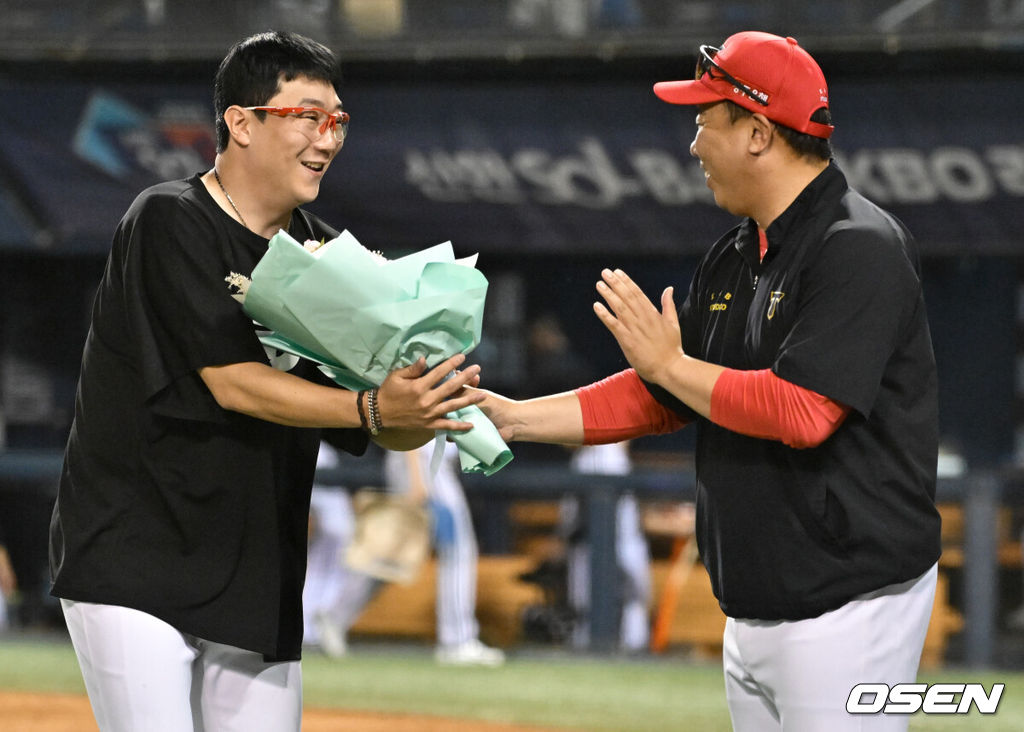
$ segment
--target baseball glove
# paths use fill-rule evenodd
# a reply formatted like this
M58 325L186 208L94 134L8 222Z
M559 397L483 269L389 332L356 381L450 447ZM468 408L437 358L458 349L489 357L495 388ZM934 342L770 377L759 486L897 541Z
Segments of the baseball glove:
M354 537L345 554L345 563L353 569L389 582L410 583L415 579L430 550L430 520L428 510L422 503L414 502L404 496L389 494L369 489L362 489L353 496L353 507L356 517Z

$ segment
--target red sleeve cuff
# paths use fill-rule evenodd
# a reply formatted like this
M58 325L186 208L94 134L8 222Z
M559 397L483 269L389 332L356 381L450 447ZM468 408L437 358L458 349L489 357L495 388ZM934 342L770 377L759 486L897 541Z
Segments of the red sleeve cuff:
M733 431L753 437L778 440L794 448L817 447L835 432L849 413L850 408L818 393L781 379L769 369L750 371L746 370L726 369L717 379L712 392L710 417L713 422Z
M680 429L687 423L655 400L633 369L628 369L575 391L581 406L584 431L584 444L606 444L652 434L663 434Z

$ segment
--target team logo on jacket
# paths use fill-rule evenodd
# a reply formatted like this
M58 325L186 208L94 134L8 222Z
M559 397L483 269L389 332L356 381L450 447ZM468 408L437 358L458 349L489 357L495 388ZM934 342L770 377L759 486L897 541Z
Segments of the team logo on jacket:
M727 310L729 302L733 297L731 292L722 292L721 291L711 293L711 303L709 309L710 312L717 312Z
M772 291L770 294L770 299L766 316L768 320L772 320L776 313L780 301L785 297L785 293L780 291Z

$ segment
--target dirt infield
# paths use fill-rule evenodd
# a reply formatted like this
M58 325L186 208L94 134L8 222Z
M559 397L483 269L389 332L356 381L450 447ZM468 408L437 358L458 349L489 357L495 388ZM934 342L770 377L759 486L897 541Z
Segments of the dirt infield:
M338 730L357 730L361 732L556 732L545 728L454 719L417 716L351 712L322 709L305 709L303 718L302 732L334 732ZM87 700L84 696L0 691L0 719L3 732L98 732Z

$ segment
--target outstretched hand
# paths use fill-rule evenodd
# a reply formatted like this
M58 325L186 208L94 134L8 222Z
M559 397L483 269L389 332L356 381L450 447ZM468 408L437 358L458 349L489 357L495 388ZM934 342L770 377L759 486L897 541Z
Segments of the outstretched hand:
M516 436L516 426L513 419L513 408L517 401L487 390L473 389L476 393L481 394L483 398L478 405L483 412L497 428L502 439L507 442L513 441Z
M668 287L662 292L660 312L638 286L621 270L604 269L596 288L608 305L595 301L593 308L598 317L614 336L627 360L642 378L653 383L663 384L665 371L675 359L683 355L679 323L673 297L673 287Z
M447 418L448 413L481 402L485 397L483 392L464 388L479 384L480 367L474 364L462 371L455 370L465 361L465 354L457 354L427 371L425 358L421 358L411 365L391 372L380 387L378 401L382 423L387 428L467 431L472 428L472 424Z

